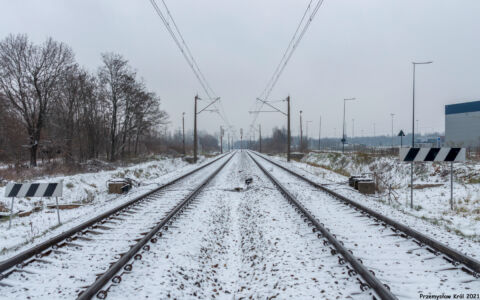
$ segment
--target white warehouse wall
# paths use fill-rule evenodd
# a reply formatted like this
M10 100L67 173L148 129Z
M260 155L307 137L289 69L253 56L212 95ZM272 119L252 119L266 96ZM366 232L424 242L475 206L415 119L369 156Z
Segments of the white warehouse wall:
M470 146L480 146L480 110L475 112L471 112L452 114L445 114L445 142L447 146L469 147Z

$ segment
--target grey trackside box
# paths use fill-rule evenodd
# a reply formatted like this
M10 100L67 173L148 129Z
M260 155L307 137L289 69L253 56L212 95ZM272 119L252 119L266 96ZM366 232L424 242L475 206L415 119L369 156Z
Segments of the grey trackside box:
M375 183L372 181L361 181L359 182L358 183L358 191L363 194L375 194Z
M362 182L374 182L370 179L366 178L358 178L354 180L354 188L358 190L359 189L358 184Z
M355 181L359 180L360 179L365 179L365 176L361 175L354 175L349 178L349 186L354 187L355 187Z

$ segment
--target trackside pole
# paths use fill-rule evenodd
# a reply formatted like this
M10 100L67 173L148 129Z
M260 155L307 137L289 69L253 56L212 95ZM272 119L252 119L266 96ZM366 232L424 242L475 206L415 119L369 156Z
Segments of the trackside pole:
M413 210L413 177L414 167L414 163L412 160L411 165L411 207Z
M451 187L450 185L451 189L451 195L450 200L451 210L455 209L454 208L453 199L453 160L451 163Z
M13 209L14 201L15 197L12 197L11 203L10 216L9 221L9 225L8 229L12 228L11 227L12 220L13 214Z
M56 201L57 219L58 217L58 225L61 225L59 210L58 199L58 197L55 197Z

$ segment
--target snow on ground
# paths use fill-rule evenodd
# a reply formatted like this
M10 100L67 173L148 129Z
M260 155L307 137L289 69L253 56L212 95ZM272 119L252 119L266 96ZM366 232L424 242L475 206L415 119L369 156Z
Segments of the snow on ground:
M369 196L360 194L354 189L348 186L348 177L339 174L324 168L301 162L292 161L288 164L284 157L268 157L320 184L323 184L330 189L353 200L358 202L395 220L411 227L476 259L480 259L480 221L476 220L474 216L458 214L449 211L448 206L448 200L427 201L427 197L426 193L441 193L438 189L427 190L429 189L414 190L417 205L423 205L421 209L410 209L406 203L405 198L398 204L393 201L389 204L387 195L381 195ZM391 164L397 164L398 162L392 161ZM475 185L474 189L478 189L478 184ZM304 160L310 159L308 155ZM478 207L479 203L472 207Z
M84 287L94 282L98 274L102 274L107 271L111 264L136 243L136 239L143 237L142 233L153 227L161 220L192 191L192 189L196 186L224 162L228 158L223 158L174 184L148 196L146 200L117 215L115 219L111 219L104 223L102 227L96 227L91 231L87 231L79 238L72 241L73 244L62 247L42 258L50 263L46 263L42 261L34 261L22 268L22 272L14 272L0 283L7 285L2 287L1 299L7 298L26 299L73 299L77 297Z
M355 299L371 299L370 291L362 292L355 277L349 277L344 266L338 265L338 257L330 255L330 248L324 245L283 197L244 152L239 152L197 198L188 211L181 215L148 252L144 252L142 260L135 262L132 272L124 275L120 284L111 288L108 295L114 299L148 298L157 299L287 299L345 299L351 296ZM253 177L253 182L246 190L234 191L236 187L245 188L244 180Z
M364 173L376 173L379 177L380 186L384 189L389 185L393 188L396 207L418 217L427 219L434 223L438 223L456 231L460 234L480 239L480 163L467 162L467 163L454 163L454 210L450 210L450 163L427 162L423 163L415 163L414 184L414 210L409 210L410 200L410 173L411 167L409 163L400 162L394 157L374 157L370 155L349 153L344 155L335 152L321 153L310 152L302 161L313 166L320 166L341 173L354 175ZM336 180L347 180L345 176L338 176ZM312 171L319 168L308 168Z
M393 293L400 299L416 299L421 294L442 294L459 294L465 291L474 291L480 289L480 279L476 279L458 268L453 268L451 263L419 246L413 241L394 234L389 227L379 226L379 224L358 211L344 204L321 190L313 187L304 181L260 158L257 158L261 164L295 196L314 215L340 240L350 249L357 258L361 259L367 268L373 270L377 278L383 283L388 285Z
M130 200L197 167L201 164L215 158L207 159L201 157L198 164L191 165L179 159L163 158L129 167L119 168L113 171L102 171L94 173L87 173L70 176L64 176L37 178L31 182L55 182L63 180L64 184L63 197L59 200L59 204L76 203L83 204L78 208L59 211L62 225L58 227L56 210L46 208L27 217L15 217L12 222L12 228L8 229L8 218L0 219L0 260L7 258L19 251L22 246L28 245L28 247L43 241L91 218ZM106 182L110 179L128 177L139 181L141 185L132 189L129 193L124 195L108 194ZM38 199L26 199L15 199L14 206L14 212L21 210L27 211L38 205L43 205L54 203L54 199ZM10 208L10 199L4 198L5 187L0 187L0 204Z

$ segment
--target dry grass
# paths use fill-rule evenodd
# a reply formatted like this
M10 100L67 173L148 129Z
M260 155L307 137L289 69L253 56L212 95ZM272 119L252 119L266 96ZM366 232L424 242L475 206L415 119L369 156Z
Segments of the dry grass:
M351 175L349 172L344 169L340 168L332 168L326 165L322 165L311 162L306 162L307 164L312 166L315 167L322 168L327 170L332 171L338 174L348 177L352 176Z
M11 166L5 169L0 169L0 178L10 181L22 181L31 179L43 176L52 176L61 174L64 175L73 175L79 173L83 171L81 167L77 165L69 165L58 163L53 163L44 166L36 167L31 168L24 165L18 166Z
M417 189L417 190L429 188L439 187L445 185L440 183L441 184L418 184L413 186L413 189Z

